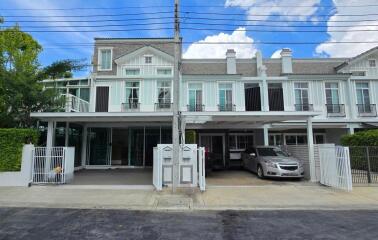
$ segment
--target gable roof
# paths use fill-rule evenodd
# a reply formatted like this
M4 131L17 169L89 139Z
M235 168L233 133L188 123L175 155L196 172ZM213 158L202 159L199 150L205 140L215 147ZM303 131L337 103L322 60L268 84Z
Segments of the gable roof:
M171 61L173 61L173 56L170 55L162 51L151 46L146 46L139 48L134 51L130 52L127 53L117 57L113 60L118 64L124 60L127 59L138 56L144 52L151 52L157 55L160 55L167 59Z
M356 61L360 59L377 51L378 51L378 46L373 48L372 48L352 58L349 58L349 59L338 66L336 68L337 71L345 67L346 66L351 64Z

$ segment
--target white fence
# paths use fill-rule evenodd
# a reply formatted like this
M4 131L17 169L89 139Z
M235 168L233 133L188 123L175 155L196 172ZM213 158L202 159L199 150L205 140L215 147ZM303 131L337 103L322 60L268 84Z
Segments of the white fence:
M323 146L319 146L320 171L320 182L321 184L341 189L348 191L352 191L352 180L350 160L349 150L348 147L344 147L336 146L338 147Z
M72 181L73 177L74 167L74 147L54 147L50 148L42 147L35 147L33 151L32 157L33 161L32 170L32 183L39 184L63 184Z
M179 173L179 187L195 187L199 186L202 192L205 190L206 183L205 178L205 153L204 148L197 148L197 144L186 144L180 148ZM162 190L162 187L171 185L173 181L173 159L172 157L173 153L172 144L158 144L158 146L154 148L153 175L153 184L158 192L159 191Z

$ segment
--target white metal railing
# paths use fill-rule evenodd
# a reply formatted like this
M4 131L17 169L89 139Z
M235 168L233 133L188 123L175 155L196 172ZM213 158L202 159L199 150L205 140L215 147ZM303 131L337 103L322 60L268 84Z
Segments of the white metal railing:
M337 147L323 146L319 146L320 170L320 183L324 185L329 186L348 191L352 191L352 180L350 160L349 151L348 147L335 146Z
M74 95L70 94L62 94L64 95L66 99L66 103L65 108L66 112L89 112L89 102L82 99Z
M198 150L198 178L199 187L201 191L205 191L206 189L206 176L205 159L205 148L203 147L199 147Z
M73 179L74 165L74 147L53 147L49 148L45 147L35 147L33 151L32 158L33 162L32 171L32 183L39 184L63 184L72 180Z

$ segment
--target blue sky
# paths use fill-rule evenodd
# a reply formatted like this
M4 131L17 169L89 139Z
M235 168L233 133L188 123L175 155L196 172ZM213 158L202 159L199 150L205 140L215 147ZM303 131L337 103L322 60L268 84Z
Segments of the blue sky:
M349 45L341 44L321 44L330 41L352 41L378 40L377 32L347 32L337 33L331 32L339 25L349 25L342 28L346 30L360 28L364 29L363 23L339 23L338 20L346 20L377 19L377 16L357 17L339 16L344 14L369 13L377 13L378 7L369 7L349 8L344 5L375 4L375 0L360 1L356 0L309 0L303 1L285 0L182 0L182 17L229 19L227 20L191 19L183 19L182 28L204 28L209 30L198 30L182 29L182 36L185 42L189 42L184 45L184 56L192 58L199 57L223 57L227 48L235 48L239 57L252 57L256 50L261 50L264 57L268 58L284 47L290 47L293 51L294 57L300 58L319 57L349 57L371 48L372 44ZM141 7L161 5L173 5L173 0L163 0L159 1L147 0L134 1L116 0L95 0L91 1L79 0L2 0L0 4L0 15L5 16L4 26L10 26L20 21L39 20L48 20L44 22L19 22L20 27L25 31L36 30L64 30L73 31L82 30L82 32L67 32L31 33L45 49L40 57L40 63L45 66L59 59L86 59L90 61L93 49L90 45L78 46L78 43L91 44L94 37L172 37L173 31L162 29L156 30L122 31L116 32L84 32L90 30L100 30L117 29L121 30L137 28L173 28L172 19L163 19L173 14L155 13L173 11L173 8L127 8L131 7ZM254 44L230 45L191 45L190 43L199 41L213 41L254 42ZM259 42L317 42L320 44L306 45L292 45L288 44L266 45ZM107 14L138 14L134 15L106 16L76 18L58 17L70 15L105 15ZM253 32L252 29L267 30L288 30L293 32ZM120 24L124 26L95 28L91 27L92 25ZM310 33L299 33L298 30L318 30L324 32ZM278 25L281 27L261 27L253 24ZM101 20L115 20L123 20L116 22L86 22ZM226 24L228 25L196 25L191 23ZM130 24L142 24L155 24L156 25L134 26L126 26ZM85 22L63 22L67 20L81 20ZM71 9L60 11L43 9L56 9L57 8ZM376 26L370 26L369 29L378 30ZM196 12L209 14L195 14L186 12ZM144 19L137 21L129 20L134 18ZM88 7L100 9L79 9ZM259 22L251 22L246 20L259 20ZM368 24L378 24L377 20ZM155 18L150 21L146 18ZM208 13L218 13L214 15ZM87 27L77 27L78 25Z

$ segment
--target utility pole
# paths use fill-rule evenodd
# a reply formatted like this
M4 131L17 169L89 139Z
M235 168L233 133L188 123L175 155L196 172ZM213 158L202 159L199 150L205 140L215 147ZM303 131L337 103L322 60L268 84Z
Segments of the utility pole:
M173 92L173 115L172 130L173 156L173 173L172 190L174 194L177 190L179 182L179 169L180 147L179 124L179 102L180 82L179 69L181 57L181 48L180 31L179 8L179 0L175 0L175 23L174 30L175 28L174 39L174 69Z

